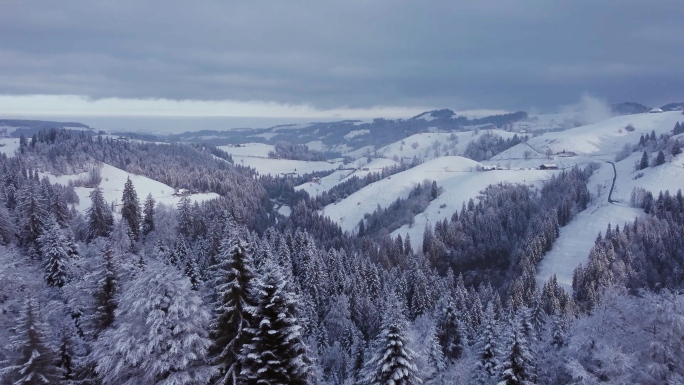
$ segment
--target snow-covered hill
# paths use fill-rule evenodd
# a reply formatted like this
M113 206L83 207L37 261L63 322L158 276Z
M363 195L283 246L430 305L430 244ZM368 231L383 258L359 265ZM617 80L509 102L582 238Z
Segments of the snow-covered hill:
M295 174L300 175L320 171L324 171L333 170L338 168L343 164L339 162L311 161L306 161L283 159L273 159L268 157L269 152L274 151L275 146L259 143L246 143L239 146L221 146L219 148L231 154L235 164L254 168L259 173L263 175L276 175Z
M107 164L102 164L100 171L102 179L99 186L102 190L104 198L110 205L113 201L115 205L120 203L122 196L124 185L129 176L141 202L146 198L151 193L156 202L176 206L180 201L182 197L174 196L175 189L162 183L143 176L133 174ZM83 212L91 205L89 195L93 188L76 187L75 190L79 197L79 204L75 206L78 211ZM42 173L41 176L46 175L52 183L59 183L67 186L69 180L76 181L85 177L87 173L57 176ZM200 202L217 198L218 194L214 193L191 194L189 196L190 200Z

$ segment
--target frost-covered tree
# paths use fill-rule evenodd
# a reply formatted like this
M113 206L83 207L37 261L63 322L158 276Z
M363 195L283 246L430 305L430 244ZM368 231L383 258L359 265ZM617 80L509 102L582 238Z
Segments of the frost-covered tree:
M58 366L59 360L57 351L49 342L47 331L47 326L41 318L37 301L29 297L24 304L10 340L9 350L16 352L17 356L11 365L0 369L0 379L4 379L3 383L17 385L61 384L63 378L63 374Z
M9 212L6 208L3 202L0 202L0 243L6 245L10 243L14 240L15 236L16 229L15 224L15 220L11 216Z
M206 384L213 372L205 362L210 341L207 337L209 314L203 307L201 299L197 292L193 291L188 280L180 274L176 268L156 263L149 264L147 270L139 274L122 293L120 304L115 313L115 321L112 327L101 334L99 339L95 342L93 355L98 363L96 369L104 384L161 384L167 385L198 384Z
M90 241L98 237L107 237L112 230L114 223L112 214L107 206L100 188L97 187L90 193L91 205L86 211L86 215L88 223L88 232L87 239Z
M484 323L482 332L480 334L480 338L476 345L477 362L474 370L473 379L473 384L491 384L496 377L499 364L499 355L497 322L494 317L494 311L491 302L487 306L484 317Z
M251 251L245 241L241 240L236 232L228 232L227 236L222 240L219 254L216 259L218 263L213 269L216 278L214 282L217 299L211 325L210 335L212 340L212 344L209 350L212 362L216 367L220 376L214 384L228 385L237 384L241 372L239 358L240 352L248 337L246 331L250 324L251 315L248 310L253 306L251 294L254 283L254 269Z
M155 202L150 192L146 198L144 203L143 212L142 226L141 231L143 236L146 236L155 229L154 212Z
M242 366L240 383L248 385L288 384L293 385L303 385L311 383L313 372L307 348L303 341L301 321L298 312L299 298L290 288L281 269L268 260L263 267L255 287L255 295L256 305L250 310L253 317L251 327L247 328L248 341L242 348L240 360Z
M71 230L62 230L52 214L46 221L43 233L38 239L41 249L45 280L50 286L63 287L69 278L70 266L78 255L77 249L73 241L64 233Z
M29 180L22 187L18 192L18 203L16 212L19 220L19 242L27 251L30 257L36 259L40 257L39 250L38 237L42 234L48 211L45 206L45 202L39 190L39 186L37 182Z
M131 231L133 241L136 242L140 239L141 231L140 226L142 219L140 204L138 197L131 180L129 176L126 182L123 189L121 213L122 218L128 225Z
M373 350L369 360L365 363L363 383L370 385L382 384L405 385L422 384L421 380L417 374L417 368L414 362L415 353L408 348L407 323L400 307L395 305L400 302L395 299L387 300L395 309L388 309L379 334L373 344Z
M502 360L500 368L501 376L502 380L497 385L530 385L534 383L534 363L521 323L523 322L521 315L518 315L513 323L509 331L509 346Z

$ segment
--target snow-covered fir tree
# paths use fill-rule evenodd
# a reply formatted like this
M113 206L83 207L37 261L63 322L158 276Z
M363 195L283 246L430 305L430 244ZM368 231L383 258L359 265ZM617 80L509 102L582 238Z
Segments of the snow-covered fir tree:
M17 385L61 384L64 375L59 367L59 359L57 350L51 343L48 333L48 326L40 315L38 302L30 296L25 302L10 338L9 350L16 353L16 357L12 359L12 363L0 370L0 379L3 379L3 383Z
M129 176L124 186L122 198L121 213L122 220L124 220L128 225L131 231L133 241L137 242L141 235L141 225L142 217L139 199Z
M154 213L155 203L156 203L152 196L151 192L146 198L144 204L143 211L143 215L141 227L141 232L143 236L146 236L155 229Z
M519 312L509 329L507 338L508 346L502 358L499 370L501 374L501 380L497 385L530 385L535 383L534 368L534 363L523 328L524 316Z
M86 211L86 215L88 223L88 240L92 240L98 237L107 237L112 230L114 223L113 216L104 199L102 191L98 186L90 193L91 205Z
M252 320L250 327L246 329L248 340L242 347L240 358L242 366L240 383L248 385L272 385L281 384L300 385L311 384L313 379L312 363L302 336L302 328L298 310L299 299L286 280L282 271L269 260L262 267L255 286L255 305L251 310Z
M205 309L197 292L193 291L188 280L172 267L156 263L150 263L147 268L124 289L115 316L114 324L100 336L94 345L94 356L97 362L97 372L101 377L103 384L157 384L161 385L206 384L213 371L206 361L207 351L210 344L207 334L209 314Z
M214 308L214 314L212 318L210 333L212 344L209 351L213 365L217 366L219 377L215 384L228 385L238 384L241 371L239 358L242 347L248 339L247 329L250 325L251 315L249 311L254 305L253 301L255 273L251 254L252 250L236 231L227 231L225 237L221 242L220 253L216 258L218 262L213 271L215 278L214 285L217 299Z
M52 286L63 287L69 278L70 272L70 266L73 262L73 259L78 257L77 247L70 238L65 233L71 230L61 228L53 215L49 215L45 224L43 233L38 239L41 250L46 282Z
M369 359L365 365L362 383L369 385L389 384L394 385L415 385L423 383L418 375L416 366L414 362L415 354L408 346L407 324L400 301L394 295L390 295L380 333L373 342L372 351Z
M476 356L477 361L473 376L473 384L490 384L494 383L497 375L500 363L499 358L498 326L494 314L493 306L490 302L485 310L484 321L480 337L475 346Z

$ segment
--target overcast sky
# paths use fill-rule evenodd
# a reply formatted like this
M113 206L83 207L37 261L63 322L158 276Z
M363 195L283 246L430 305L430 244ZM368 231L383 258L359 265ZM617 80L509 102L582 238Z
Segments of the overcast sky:
M576 101L584 92L609 101L639 101L652 106L684 99L684 23L681 0L470 0L403 1L399 0L260 0L242 1L220 0L128 0L106 1L80 0L0 0L0 113L40 113L125 114L271 116L399 116L428 108L477 109L551 109Z

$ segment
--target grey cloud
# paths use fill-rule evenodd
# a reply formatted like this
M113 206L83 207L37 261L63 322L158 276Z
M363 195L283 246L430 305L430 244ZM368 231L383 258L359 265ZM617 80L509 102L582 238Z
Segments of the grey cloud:
M260 0L250 1L145 1L121 0L116 2L24 0L0 1L0 94L81 94L93 97L265 100L289 103L310 103L318 107L394 105L428 105L462 108L526 108L532 106L549 107L573 102L584 91L612 101L635 100L653 104L681 98L684 80L680 75L684 60L681 50L684 27L678 14L679 0L636 1L587 0L563 0L405 1L401 0L291 1Z

